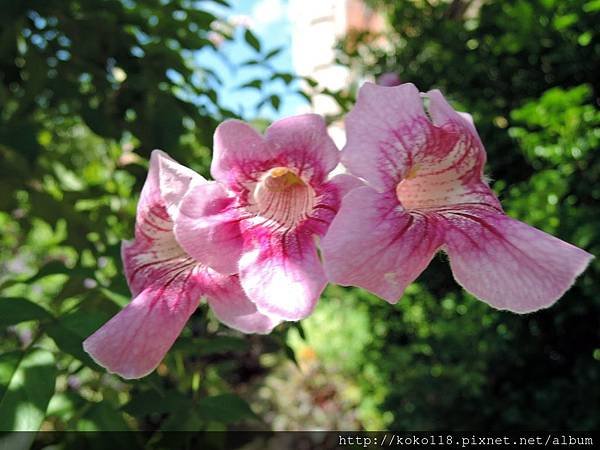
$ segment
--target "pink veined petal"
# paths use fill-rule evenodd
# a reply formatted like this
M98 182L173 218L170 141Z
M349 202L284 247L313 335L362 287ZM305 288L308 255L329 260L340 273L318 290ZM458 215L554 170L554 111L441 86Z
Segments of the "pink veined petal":
M459 112L453 109L451 105L447 102L443 94L437 89L426 92L426 95L429 99L429 104L428 111L434 125L438 126L442 126L447 123L452 122L467 127L469 132L474 135L475 140L480 148L483 148L477 132L475 128L472 116L468 113L464 112Z
M429 99L428 111L432 121L425 115L422 97L411 83L393 87L382 87L367 83L361 88L357 104L347 117L348 142L343 151L342 160L352 173L365 178L369 185L382 192L398 188L401 202L409 209L432 208L460 203L471 203L488 204L499 207L497 200L488 188L483 176L485 152L471 120L453 110L438 90L430 91L426 95Z
M363 181L356 177L350 174L346 173L341 173L331 178L330 183L336 186L339 193L340 198L342 198L350 192L356 188L361 187L365 185Z
M195 269L191 266L175 269L169 265L163 265L163 283L152 284L144 289L120 312L84 341L83 347L98 364L126 379L140 378L152 372L159 364L180 333L185 324L198 305L200 294L199 285L193 281Z
M381 86L391 87L401 85L402 81L398 74L394 72L386 72L382 74L377 78L377 84Z
M295 168L301 177L314 183L319 183L323 181L329 172L335 168L339 162L340 153L327 131L324 119L316 114L303 114L278 120L268 127L265 134L265 139L270 145L279 165Z
M208 269L205 273L206 283L209 288L205 290L208 303L216 317L224 324L245 333L253 333L266 334L271 332L273 328L282 321L258 312L255 305L249 300L241 287L238 276L225 276Z
M492 209L479 207L472 207L443 212L447 223L446 244L452 270L456 281L474 295L494 307L520 313L525 313L548 307L557 301L571 286L593 257L585 251Z
M217 127L214 137L214 150L211 168L211 173L215 180L222 182L228 187L236 191L243 190L244 184L258 181L257 177L259 173L270 168L269 162L274 160L275 156L271 148L257 131L249 125L239 120L227 120Z
M399 206L393 193L379 193L369 187L359 187L345 196L339 212L322 242L322 249L325 268L329 281L343 285L350 285L362 287L392 303L396 303L400 298L404 290L427 266L443 242L443 227L436 217L413 212L407 212Z
M195 172L179 164L161 150L154 150L151 155L148 174L138 202L136 218L136 237L143 238L143 234L148 233L152 234L153 226L146 223L145 216L151 214L159 209L165 209L166 214L161 213L165 220L170 221L171 215L176 213L180 202L190 186L196 183L208 183L205 179ZM141 231L142 236L138 236L138 231Z
M171 217L175 217L180 203L184 195L192 184L208 183L203 177L192 170L178 163L165 153L160 150L154 150L151 155L150 166L149 172L157 176L160 195Z
M128 284L133 295L136 296L149 286L155 283L164 276L165 266L171 266L175 267L187 265L191 263L191 259L182 250L175 240L172 231L159 234L154 234L152 239L137 239L129 241L123 241L121 247L121 253L124 269Z
M450 144L435 146L431 145L419 164L420 168L419 176L428 178L429 182L437 180L460 180L463 185L472 182L481 182L486 158L485 150L473 123L472 117L466 113L459 113L452 108L439 90L431 90L426 95L429 99L428 111L434 125L445 131L441 136L454 142Z
M371 83L365 83L359 90L357 102L345 119L347 142L342 151L342 162L352 174L363 178L375 189L382 192L393 189L399 181L405 177L413 164L429 143L427 136L432 133L431 124L425 113L421 97L416 87L411 82L394 87L377 86Z
M191 183L200 182L206 182L194 172L181 166L160 151L153 151L151 158L149 172L138 203L136 221L135 240L122 242L121 253L127 280L133 294L137 295L147 287L155 282L162 272L165 265L180 265L188 262L188 257L177 243L173 234L173 222L171 216L165 207L166 203L163 199L161 184L170 202L171 210L177 210L181 199Z
M301 234L310 234L318 238L325 235L332 221L340 208L341 200L348 190L359 185L361 183L356 177L339 175L331 180L322 184L319 188L313 208L309 215L306 219L295 231Z
M303 319L311 313L326 284L326 279L317 252L316 245L312 233L297 229L284 233L275 232L267 227L258 225L254 228L245 230L245 251L240 261L240 279L243 289L260 313L280 319L293 321Z
M236 208L236 198L229 195L220 183L213 182L205 184L197 184L190 188L180 205L179 214L175 221L174 231L177 240L184 250L197 260L219 272L226 274L234 274L238 272L238 264L242 249L242 238L240 232L239 223L242 212Z

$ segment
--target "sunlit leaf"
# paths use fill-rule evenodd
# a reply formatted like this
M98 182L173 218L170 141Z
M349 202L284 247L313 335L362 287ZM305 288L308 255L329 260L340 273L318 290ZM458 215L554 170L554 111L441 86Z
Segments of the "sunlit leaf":
M40 427L45 416L48 404L54 392L56 376L56 371L53 354L45 350L36 348L24 353L11 353L0 355L0 428L4 430L27 431L37 431Z

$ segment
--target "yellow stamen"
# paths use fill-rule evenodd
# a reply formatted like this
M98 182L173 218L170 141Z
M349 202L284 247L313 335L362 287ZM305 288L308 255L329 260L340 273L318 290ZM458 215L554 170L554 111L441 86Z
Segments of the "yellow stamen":
M273 179L277 179L277 185L280 189L290 187L296 185L303 185L304 183L300 177L291 169L286 167L275 167L269 171L269 176Z
M409 170L404 179L412 179L416 177L419 169L419 166L415 164Z

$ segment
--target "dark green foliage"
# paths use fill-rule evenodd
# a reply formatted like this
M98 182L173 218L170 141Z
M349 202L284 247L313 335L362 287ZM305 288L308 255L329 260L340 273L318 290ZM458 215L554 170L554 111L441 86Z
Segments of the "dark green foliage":
M487 170L508 214L581 247L596 255L600 254L600 173L599 146L600 44L598 40L599 2L590 1L521 0L478 2L458 1L440 2L370 2L386 14L393 32L385 34L394 50L362 45L355 35L347 38L339 58L361 72L374 75L395 71L404 82L413 82L423 91L439 87L459 110L471 112L488 153ZM367 362L377 366L386 393L382 408L393 414L389 426L395 429L597 429L600 424L598 409L600 402L600 266L597 259L558 304L547 310L524 316L494 311L460 290L453 280L446 259L439 256L393 311L380 302L369 302L374 321L385 324L372 344Z

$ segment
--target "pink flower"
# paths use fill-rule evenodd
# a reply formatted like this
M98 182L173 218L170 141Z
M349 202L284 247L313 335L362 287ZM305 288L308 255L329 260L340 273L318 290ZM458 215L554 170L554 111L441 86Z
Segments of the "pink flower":
M355 189L347 195L322 244L325 266L330 280L339 284L360 286L393 303L397 302L404 290L427 266L436 252L442 250L448 254L454 277L464 288L493 307L523 313L550 306L570 287L592 258L587 252L505 215L499 202L484 180L485 151L469 115L455 112L437 89L424 94L429 102L428 112L424 111L422 98L413 84L406 84L396 87L382 87L367 83L361 88L356 105L346 118L347 144L342 152L342 160L351 173L365 179L369 185Z
M84 348L99 365L125 378L141 378L155 369L180 333L188 319L198 306L200 298L204 295L216 316L224 323L243 332L269 333L278 321L259 313L240 288L238 275L222 275L193 259L181 249L173 234L173 220L177 213L178 205L187 189L197 186L212 186L199 175L175 162L162 152L154 151L151 158L149 173L138 204L135 233L135 240L122 243L122 256L126 276L134 298L124 309L83 342Z
M398 74L394 72L386 72L382 74L377 78L377 84L381 86L393 87L402 84L402 82Z
M182 201L179 215L175 222L175 236L185 251L223 274L239 273L242 288L261 313L284 320L299 320L310 314L327 282L317 251L316 238L324 235L331 221L337 212L343 191L352 183L353 176L341 175L329 181L326 176L338 165L339 151L327 133L323 119L319 115L307 114L279 120L270 126L263 137L247 124L233 119L225 122L216 129L211 173L220 184L198 184L190 189Z

